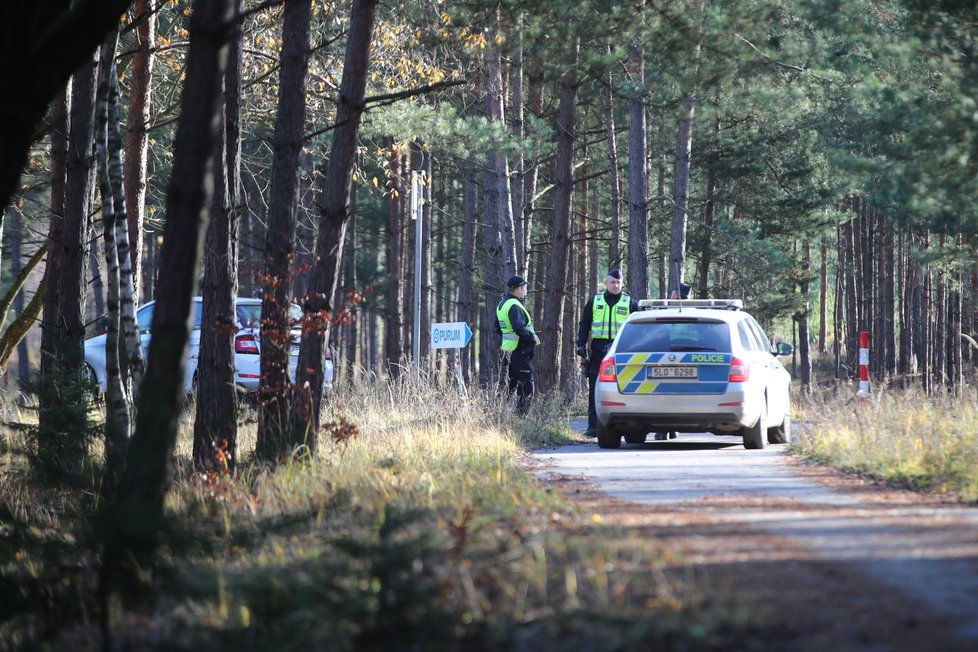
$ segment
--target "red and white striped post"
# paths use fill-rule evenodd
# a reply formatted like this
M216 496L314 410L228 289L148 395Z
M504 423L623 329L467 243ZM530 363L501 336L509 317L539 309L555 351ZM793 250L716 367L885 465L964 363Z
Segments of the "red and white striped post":
M859 333L859 388L857 392L857 397L864 398L870 396L869 365L870 333L863 331Z

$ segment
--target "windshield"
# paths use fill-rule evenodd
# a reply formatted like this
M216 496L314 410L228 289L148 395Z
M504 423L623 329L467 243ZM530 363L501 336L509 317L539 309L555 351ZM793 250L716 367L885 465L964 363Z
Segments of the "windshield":
M728 325L724 322L696 320L676 320L674 321L634 322L625 325L621 333L617 351L623 353L684 351L711 351L730 352L731 348Z
M238 304L236 307L236 318L243 328L257 328L260 326L261 314L261 304ZM290 304L289 315L295 327L301 320L303 315L301 307L295 304Z

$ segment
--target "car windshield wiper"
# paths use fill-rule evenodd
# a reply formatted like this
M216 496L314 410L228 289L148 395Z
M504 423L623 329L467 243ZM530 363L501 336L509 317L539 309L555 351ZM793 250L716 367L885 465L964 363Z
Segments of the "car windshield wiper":
M670 348L671 351L717 351L717 348L697 346L695 345L672 345Z

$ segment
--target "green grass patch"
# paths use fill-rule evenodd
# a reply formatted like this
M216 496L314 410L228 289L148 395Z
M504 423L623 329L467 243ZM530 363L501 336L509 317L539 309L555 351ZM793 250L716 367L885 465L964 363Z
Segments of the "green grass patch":
M545 487L519 464L529 448L571 440L565 407L541 399L522 420L500 396L459 394L434 382L404 380L395 384L363 383L344 388L332 398L323 422L344 418L356 425L357 435L340 442L324 437L319 453L270 470L249 461L255 438L254 425L242 427L239 449L246 452L234 477L200 476L189 472L190 428L182 433L172 488L168 495L163 567L153 596L120 596L110 603L109 617L115 646L125 649L336 650L586 649L591 650L718 650L736 647L753 636L759 625L746 609L693 574L661 543L624 528L611 528ZM98 543L90 517L95 498L91 492L70 492L40 484L17 456L6 455L0 488L0 588L15 597L0 610L0 648L93 649L101 647L97 593Z
M798 400L796 412L799 423L791 450L806 459L900 483L908 487L949 495L968 502L978 501L978 400L973 389L956 396L926 396L916 391L887 389L866 399L857 399L849 392L829 392Z

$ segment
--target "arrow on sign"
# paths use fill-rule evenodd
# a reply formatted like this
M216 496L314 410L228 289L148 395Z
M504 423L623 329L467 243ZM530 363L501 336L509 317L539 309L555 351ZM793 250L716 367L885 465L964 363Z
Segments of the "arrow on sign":
M461 348L466 346L470 340L472 335L471 330L466 322L452 322L450 323L438 323L432 324L431 337L431 347L436 349L439 348Z

